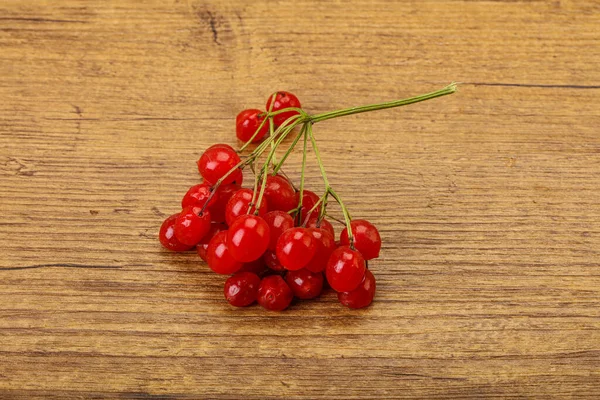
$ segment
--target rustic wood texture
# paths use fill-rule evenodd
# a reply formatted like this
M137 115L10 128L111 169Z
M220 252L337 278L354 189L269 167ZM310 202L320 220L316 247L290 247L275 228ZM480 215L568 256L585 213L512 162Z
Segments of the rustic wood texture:
M380 398L599 398L600 389L600 4L596 1L383 1L164 1L2 0L0 12L0 398L247 398L251 399ZM371 220L380 228L384 243L381 258L370 265L379 283L376 300L368 310L352 311L341 307L332 292L315 301L298 303L284 313L269 313L258 307L231 309L222 297L223 277L210 273L195 255L164 252L155 238L162 219L175 211L186 188L199 181L194 162L205 147L220 141L234 144L234 117L243 107L262 107L268 94L280 88L296 92L310 113L406 97L439 88L452 81L464 82L456 95L400 109L348 117L314 126L331 180L354 214ZM316 164L311 163L308 187L321 188ZM286 170L296 177L300 154L295 154Z

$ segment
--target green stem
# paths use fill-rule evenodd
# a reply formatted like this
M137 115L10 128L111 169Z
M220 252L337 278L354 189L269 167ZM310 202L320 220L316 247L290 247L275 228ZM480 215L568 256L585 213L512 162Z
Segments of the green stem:
M306 161L307 155L307 149L308 135L305 129L304 135L303 152L303 156L301 170L301 176L299 192L299 200L297 208L298 212L296 217L298 222L301 222L302 209L303 197L304 188L305 174Z
M301 129L298 135L297 135L292 143L281 159L275 166L273 170L273 175L276 175L279 170L280 170L284 163L295 147L299 140L304 134L306 130L307 123L305 123Z
M329 192L332 196L339 204L343 214L347 230L349 243L350 243L350 248L354 250L354 243L352 231L351 226L351 218L349 213L345 205L337 193L332 189L334 188L329 188Z

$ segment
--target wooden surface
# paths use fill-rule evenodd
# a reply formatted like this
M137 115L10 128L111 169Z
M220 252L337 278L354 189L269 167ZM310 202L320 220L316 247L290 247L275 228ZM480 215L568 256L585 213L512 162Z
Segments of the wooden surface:
M378 398L599 398L600 389L600 4L596 1L259 1L44 1L2 0L0 12L0 398L247 398L251 399ZM294 91L311 113L411 96L441 87L454 80L464 82L456 95L403 108L329 121L314 127L331 181L356 217L368 218L380 228L384 243L381 258L371 264L379 284L375 304L364 311L342 309L331 292L314 302L298 303L284 313L268 313L257 307L233 310L222 298L223 277L210 273L194 254L175 255L161 250L155 235L164 216L175 212L184 190L199 180L194 163L205 147L216 142L234 143L234 115L245 107L261 107L270 92L283 89ZM317 167L311 162L308 187L320 189ZM297 178L298 153L286 170Z

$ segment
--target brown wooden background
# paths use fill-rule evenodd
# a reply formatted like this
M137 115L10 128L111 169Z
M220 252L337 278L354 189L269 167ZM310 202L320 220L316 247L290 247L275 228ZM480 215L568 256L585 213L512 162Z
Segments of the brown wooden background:
M600 397L600 4L596 1L242 1L76 1L2 0L0 12L0 398L249 398L253 399L376 398ZM261 107L272 90L291 90L311 113L411 96L441 87L452 81L464 82L458 94L418 105L331 121L314 126L331 180L356 217L368 218L379 226L384 242L382 257L370 265L378 280L377 300L371 308L354 312L340 307L331 292L314 302L298 303L285 313L230 308L221 295L224 278L210 273L194 254L176 255L162 251L155 237L164 216L176 212L185 189L199 180L194 163L205 147L216 142L234 143L234 116L245 107ZM309 187L320 189L317 168L311 163ZM287 171L296 171L300 159L297 153Z

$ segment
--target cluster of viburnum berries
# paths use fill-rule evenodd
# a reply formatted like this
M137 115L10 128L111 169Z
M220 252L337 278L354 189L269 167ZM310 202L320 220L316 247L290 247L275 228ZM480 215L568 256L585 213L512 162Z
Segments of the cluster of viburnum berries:
M378 108L361 109L357 108L310 116L303 111L297 97L288 92L278 92L270 96L266 106L267 111L252 109L242 111L236 118L236 137L246 143L239 152L226 144L216 144L205 150L196 164L204 182L191 187L182 199L182 211L165 219L158 236L164 248L174 251L187 251L195 248L198 254L214 272L231 276L225 281L224 296L231 305L242 307L257 302L268 310L285 310L294 298L311 299L320 295L326 283L337 292L339 301L350 308L361 308L370 305L375 293L375 278L367 268L367 261L378 257L381 246L380 235L374 225L365 220L352 219L340 198L329 184L321 161L312 131L312 125L322 120ZM326 185L324 196L320 196L304 188L304 169L306 161L307 143L310 139ZM304 138L304 149L300 189L296 188L281 172L281 166L300 138ZM325 217L328 196L334 198L341 206L345 226L337 242L333 226ZM276 149L299 124L302 128L280 162L276 161ZM255 176L253 188L242 188L243 169L250 165ZM243 150L251 143L260 143L249 155L240 157ZM270 150L262 168L256 168L257 159L268 150L270 144ZM436 97L430 95L405 100L401 105ZM439 96L455 91L446 87L447 92L433 92ZM390 108L392 103L383 103L379 108Z

